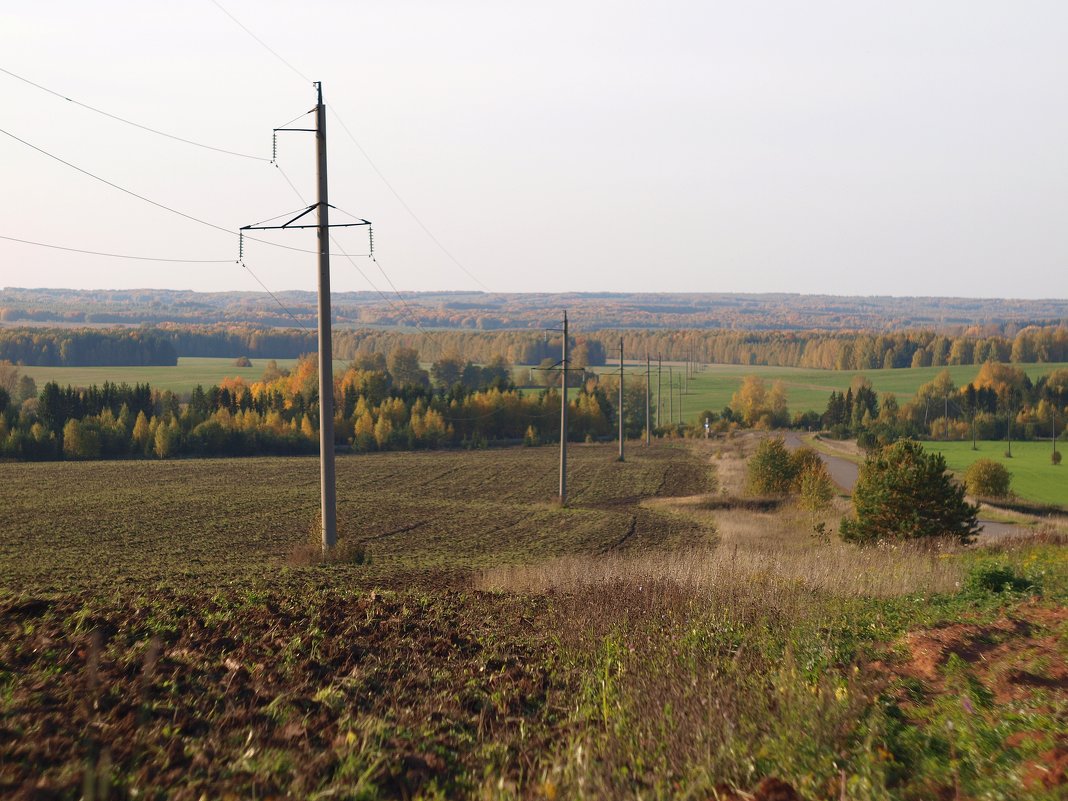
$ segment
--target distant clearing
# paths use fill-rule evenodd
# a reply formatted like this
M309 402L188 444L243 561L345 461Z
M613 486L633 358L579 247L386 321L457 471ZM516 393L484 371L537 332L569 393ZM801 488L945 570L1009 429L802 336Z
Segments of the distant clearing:
M785 383L791 412L824 411L831 391L847 391L854 376L866 376L880 395L886 392L895 393L900 404L910 400L922 384L929 382L944 369L949 369L954 381L958 386L965 385L975 378L981 367L977 365L915 368L842 371L781 367L734 365L711 365L703 367L689 383L689 393L683 396L683 414L689 422L701 411L708 410L718 412L728 405L745 376L756 375L768 382L779 380ZM1018 364L1033 380L1056 369L1068 367L1066 363ZM665 364L663 375L663 397L662 420L666 421L668 413L667 368ZM685 369L683 365L671 365L676 382ZM656 366L654 362L652 378L654 394L656 389ZM638 365L627 366L627 372L638 371ZM598 368L598 372L611 372L610 367ZM644 374L644 362L639 373ZM675 398L677 415L678 394Z
M189 392L198 384L208 387L228 377L240 376L247 381L258 380L262 375L269 359L252 358L252 366L244 368L234 367L235 358L180 357L177 366L77 367L55 367L33 366L19 367L20 373L32 376L39 388L48 381L54 381L63 386L69 385L78 386L101 385L106 381L131 384L148 382L154 389ZM290 367L296 363L296 359L277 359L278 367Z
M1057 466L1051 464L1052 445L1049 441L1013 442L1011 447L1013 458L1006 458L1007 442L1002 441L978 441L977 450L973 451L971 442L937 442L925 443L925 447L942 452L945 456L949 467L955 471L963 473L971 463L980 458L990 459L1005 465L1012 474L1011 488L1020 498L1046 504L1062 506L1068 505L1068 463ZM1058 442L1058 450L1065 451L1068 443Z

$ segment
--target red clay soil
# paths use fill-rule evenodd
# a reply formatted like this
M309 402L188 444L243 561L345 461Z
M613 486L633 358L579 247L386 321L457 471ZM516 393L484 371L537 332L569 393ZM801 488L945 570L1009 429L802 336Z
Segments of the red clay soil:
M744 792L733 789L725 785L717 787L710 801L802 801L802 798L791 785L779 779L772 777L766 777L750 792Z
M1064 737L1064 743L1042 754L1038 758L1027 765L1023 773L1023 785L1028 790L1051 789L1068 785L1068 737Z
M908 634L904 640L910 655L908 662L895 668L895 673L923 681L928 688L937 692L945 688L941 670L953 654L968 663L983 683L992 690L997 702L1023 699L1037 688L1068 695L1068 665L1065 661L1057 632L1068 619L1068 609L1022 605L994 622L986 624L953 623Z
M1037 690L1058 701L1068 700L1068 665L1063 654L1068 609L1022 604L995 621L984 624L954 623L909 633L903 640L909 655L905 663L875 663L871 667L889 676L902 676L920 681L926 693L932 695L948 692L943 668L954 655L968 664L969 672L992 693L997 703L1028 701L1049 712L1050 702L1034 699ZM1068 734L1055 737L1054 746L1023 765L1022 780L1026 789L1033 790L1068 787ZM1005 745L1010 748L1050 741L1051 731L1017 732L1005 740ZM914 703L902 697L902 705L906 710Z

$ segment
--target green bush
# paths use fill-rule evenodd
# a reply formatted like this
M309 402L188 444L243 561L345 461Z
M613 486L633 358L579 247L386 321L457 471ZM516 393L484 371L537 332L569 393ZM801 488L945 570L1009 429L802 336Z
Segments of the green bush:
M812 513L818 513L823 511L829 506L835 491L830 476L824 463L821 460L806 467L797 478L798 502L803 509Z
M790 466L793 484L792 492L800 492L800 480L802 475L807 472L813 470L817 471L825 467L822 457L812 448L807 446L802 446L793 451L790 456Z
M947 536L967 542L978 532L977 507L966 501L964 488L953 483L947 470L944 457L937 453L928 453L916 442L904 439L868 456L861 468L853 497L855 516L842 521L840 532L843 539L862 543Z
M968 491L972 496L994 498L1004 498L1010 494L1011 474L1003 464L989 459L979 459L972 463L965 472L964 480Z
M759 495L783 495L789 493L795 478L795 467L790 453L781 437L766 437L760 441L755 452L748 462L748 488L751 493Z
M1062 455L1060 451L1053 451L1051 457L1051 461L1054 466L1060 465L1062 460Z
M969 573L965 581L965 589L972 592L984 593L989 592L998 593L1007 592L1022 593L1036 589L1034 582L1017 574L1012 567L997 563L984 562L975 566Z

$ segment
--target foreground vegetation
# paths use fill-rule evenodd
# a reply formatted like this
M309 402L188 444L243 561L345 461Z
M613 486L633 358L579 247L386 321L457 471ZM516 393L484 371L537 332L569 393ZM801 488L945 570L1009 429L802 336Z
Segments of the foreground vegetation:
M360 455L338 459L341 542L337 560L319 563L307 539L315 524L317 463L312 459L0 464L5 497L0 520L0 795L17 798L58 797L579 798L725 798L745 788L761 799L811 799L1058 798L1065 787L1067 564L1058 531L971 549L859 548L832 538L846 507L839 499L817 514L743 489L755 439L745 435L722 442L632 449L621 465L610 446L576 446L572 454L572 507L556 507L554 449Z

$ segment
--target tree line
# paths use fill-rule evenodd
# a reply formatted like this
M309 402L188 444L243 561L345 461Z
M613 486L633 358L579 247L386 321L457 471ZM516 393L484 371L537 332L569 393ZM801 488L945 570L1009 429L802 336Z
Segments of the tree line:
M50 366L172 366L177 364L178 353L173 344L162 332L148 329L0 329L0 360L23 365Z
M823 429L840 438L855 437L866 447L881 446L903 438L926 438L948 440L1031 440L1057 437L1064 438L1068 414L1068 369L1058 369L1033 381L1021 368L1011 364L988 362L981 367L974 379L964 386L956 386L948 370L943 371L931 381L921 386L912 400L900 405L893 393L878 394L863 376L857 376L846 393L832 392L820 422Z
M602 366L623 337L625 352L635 357L717 364L757 365L850 370L984 364L989 361L1020 363L1068 362L1068 326L1027 326L1011 336L983 333L974 328L953 336L928 329L893 333L803 331L799 332L660 329L597 330L572 336L570 345L572 364L581 367ZM303 329L268 329L252 327L171 325L140 329L0 329L0 359L27 365L81 366L98 365L174 365L178 356L292 358L316 351L315 332ZM386 354L400 347L419 349L430 362L455 352L476 363L485 363L498 356L518 365L538 365L545 360L560 358L561 337L528 330L506 330L487 332L358 328L334 330L334 356L348 361L365 352Z
M0 376L0 457L28 460L316 453L318 449L319 403L316 359L303 357L290 371L270 362L260 380L229 379L208 388L199 386L186 396L152 389L148 384L107 384L85 388L63 387L50 381L35 396L10 364ZM336 446L363 451L451 447L482 447L495 442L536 444L559 437L560 397L557 387L524 392L512 383L512 365L500 356L481 366L456 355L445 356L424 369L417 350L399 347L387 354L362 352L334 380ZM586 373L569 401L569 436L577 441L612 437L617 427L615 380ZM629 436L637 436L644 426L645 383L631 381L626 388L624 423Z

